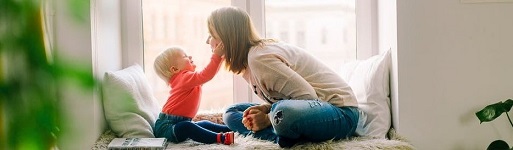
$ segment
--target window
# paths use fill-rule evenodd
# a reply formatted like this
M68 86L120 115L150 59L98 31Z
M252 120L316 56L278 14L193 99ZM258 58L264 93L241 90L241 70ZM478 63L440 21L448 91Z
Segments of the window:
M206 44L206 40L209 35L207 27L207 18L211 11L217 8L230 5L230 0L172 0L142 0L143 22L144 50L144 62L145 72L148 79L153 88L156 97L161 105L165 103L169 95L169 88L164 81L157 76L153 68L153 62L156 56L162 51L171 46L179 46L183 47L188 55L192 56L192 59L197 66L197 71L203 69L210 62L211 51L210 46ZM225 69L220 69L219 73L210 81L204 84L200 109L204 110L221 108L233 102L233 75Z
M163 105L167 99L170 90L162 80L156 76L153 67L153 61L157 54L169 46L178 45L186 48L188 55L192 56L198 70L202 69L209 61L210 53L210 46L204 43L208 35L206 20L211 11L220 7L232 5L247 10L252 17L257 29L265 38L273 38L299 46L321 60L336 72L342 64L360 57L361 52L356 51L356 38L357 32L356 27L357 17L355 12L357 8L354 0L325 0L321 1L311 0L134 0L132 1L121 1L121 3L139 3L142 20L144 36L144 62L145 71L149 81L160 104ZM246 101L263 102L259 100L251 100L256 98L243 79L227 71L223 67L214 79L204 85L200 110L219 109L235 102L242 102ZM369 45L373 38L371 33L358 38L369 39L370 41L361 40L357 45ZM127 16L135 16L127 13L137 12L137 10L132 11L129 9L123 12ZM365 10L371 6L359 6L358 10ZM128 29L124 32L138 32L137 29ZM123 24L133 24L129 18ZM358 30L371 31L359 26ZM370 0L360 0L365 2ZM130 44L135 42L127 42Z
M331 68L337 71L342 64L356 59L356 25L355 0L326 0L322 1L314 0L265 0L265 21L267 38L274 38L303 48L322 61ZM279 37L274 37L274 35L279 35Z

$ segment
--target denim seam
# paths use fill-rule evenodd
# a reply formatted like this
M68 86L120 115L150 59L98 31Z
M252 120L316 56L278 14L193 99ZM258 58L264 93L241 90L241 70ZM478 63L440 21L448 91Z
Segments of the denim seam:
M174 141L178 142L178 140L176 136L175 128L175 124L173 124L172 127L173 133Z

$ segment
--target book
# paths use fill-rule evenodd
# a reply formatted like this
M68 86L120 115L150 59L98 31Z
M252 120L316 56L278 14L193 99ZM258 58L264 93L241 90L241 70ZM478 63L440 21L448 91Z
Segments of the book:
M108 147L107 145L108 150L164 150L167 144L167 139L165 138L115 138L109 143Z

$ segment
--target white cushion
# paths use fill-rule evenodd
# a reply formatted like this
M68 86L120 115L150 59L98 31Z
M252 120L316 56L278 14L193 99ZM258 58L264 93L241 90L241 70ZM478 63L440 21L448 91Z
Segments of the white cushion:
M106 72L104 76L103 87L103 104L106 120L110 128L115 132L118 137L154 137L152 127L154 126L155 120L159 112L160 112L154 96L147 80L141 66L136 64L119 71L110 72Z
M388 50L383 53L364 60L355 61L343 65L339 73L348 83L351 87L357 99L360 108L364 113L360 118L364 125L359 125L356 132L360 135L376 138L386 138L386 135L391 126L391 119L390 100L389 96L390 92L389 83L389 70L391 62L391 57L390 50Z

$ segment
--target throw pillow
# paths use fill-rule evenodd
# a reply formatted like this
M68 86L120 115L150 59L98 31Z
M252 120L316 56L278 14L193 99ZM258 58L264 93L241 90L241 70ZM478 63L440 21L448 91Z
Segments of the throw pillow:
M359 135L376 138L386 138L386 135L391 126L391 119L390 100L389 96L390 92L389 83L389 70L391 62L391 57L390 50L388 50L383 53L364 60L355 61L343 65L339 73L351 87L357 99L360 108L364 114L361 117L363 125L359 126L356 131Z
M156 99L153 94L150 86L146 78L141 66L136 64L119 71L110 72L106 72L104 76L103 87L103 104L106 120L109 126L118 137L154 137L152 128L160 110L157 104Z

